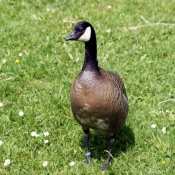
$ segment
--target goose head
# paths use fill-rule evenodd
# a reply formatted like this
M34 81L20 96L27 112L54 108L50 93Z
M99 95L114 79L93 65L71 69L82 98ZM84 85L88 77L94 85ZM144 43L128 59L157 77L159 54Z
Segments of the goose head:
M65 38L67 42L68 41L71 40L80 41L84 43L85 45L85 54L84 63L82 69L83 70L91 70L99 72L97 56L97 49L96 36L95 31L91 24L85 21L81 21L81 22L76 23L71 33Z
M92 37L95 33L95 32L91 24L87 22L83 21L79 22L74 26L74 27L71 33L66 37L66 41L71 40L75 40L85 42L85 43L90 41Z

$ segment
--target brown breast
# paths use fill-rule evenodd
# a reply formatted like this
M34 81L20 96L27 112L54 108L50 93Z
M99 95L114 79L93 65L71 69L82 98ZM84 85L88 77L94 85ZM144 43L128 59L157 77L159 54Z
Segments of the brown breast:
M113 73L105 71L100 68L100 73L88 71L81 72L81 74L77 77L72 86L71 91L71 106L73 114L78 123L85 129L89 129L90 128L108 132L108 133L113 134L117 132L121 128L125 121L127 116L128 110L128 104L125 90L124 85L120 77Z

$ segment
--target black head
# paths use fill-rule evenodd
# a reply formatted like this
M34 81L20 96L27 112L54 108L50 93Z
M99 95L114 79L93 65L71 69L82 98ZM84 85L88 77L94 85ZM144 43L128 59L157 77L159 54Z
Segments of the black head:
M93 29L90 23L83 21L79 22L78 22L74 27L73 31L66 37L66 41L71 40L76 40L84 42L88 42L90 40L92 31Z

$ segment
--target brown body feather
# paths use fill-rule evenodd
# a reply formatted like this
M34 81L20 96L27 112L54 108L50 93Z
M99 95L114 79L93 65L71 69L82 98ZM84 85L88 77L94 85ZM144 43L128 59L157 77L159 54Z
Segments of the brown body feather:
M82 71L76 79L73 84L71 90L71 105L73 114L77 122L81 125L83 129L87 129L91 128L107 132L114 135L117 131L121 128L125 121L127 116L128 110L128 104L124 84L119 76L111 72L106 71L102 69L99 69L99 72L94 71Z

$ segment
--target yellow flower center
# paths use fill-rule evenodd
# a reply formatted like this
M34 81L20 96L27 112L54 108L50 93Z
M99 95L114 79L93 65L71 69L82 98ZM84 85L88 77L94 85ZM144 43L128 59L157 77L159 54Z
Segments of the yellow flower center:
M16 58L15 63L19 63L19 59L17 59Z

